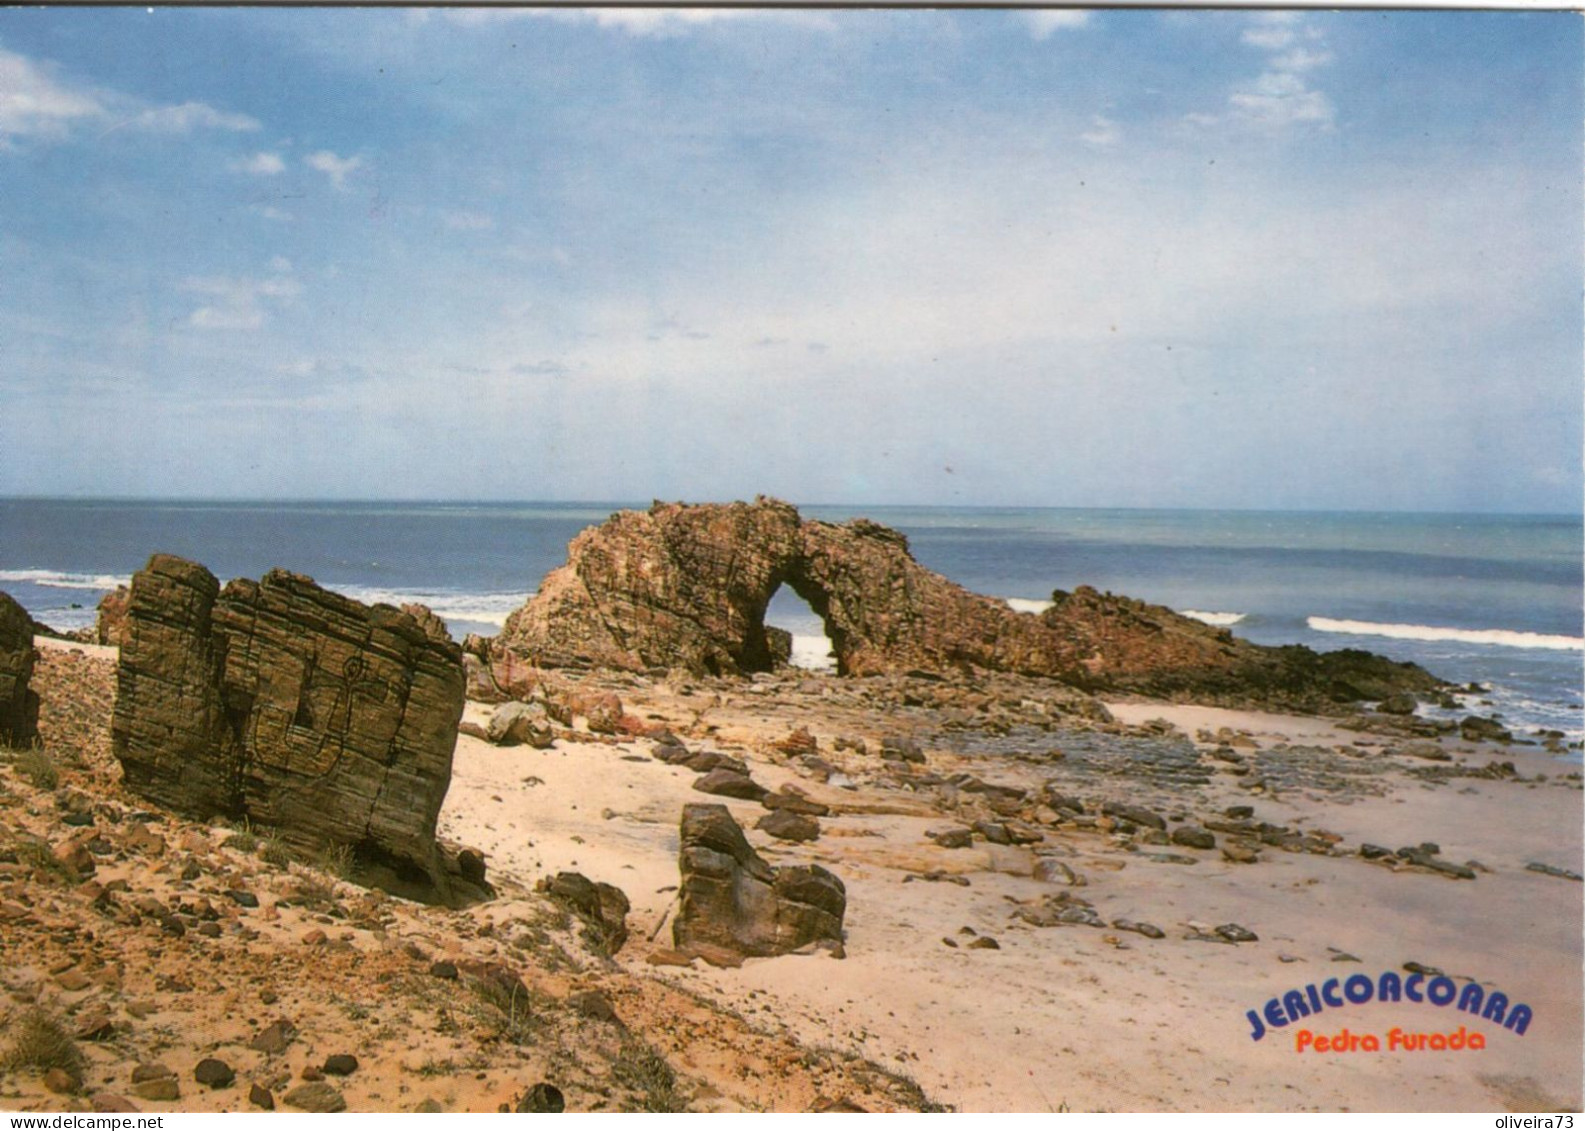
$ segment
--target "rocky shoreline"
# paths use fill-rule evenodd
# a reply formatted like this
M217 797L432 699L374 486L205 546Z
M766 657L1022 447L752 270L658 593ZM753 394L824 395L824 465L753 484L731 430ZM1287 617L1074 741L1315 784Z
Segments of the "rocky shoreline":
M1256 648L1164 609L1081 589L1036 618L963 591L913 564L902 537L872 524L806 524L785 503L761 502L622 515L576 539L568 561L495 639L453 643L428 609L360 606L282 571L223 587L199 565L161 556L103 608L99 645L49 639L13 614L0 645L11 750L0 759L1 1106L23 1110L712 1111L811 1110L1552 1110L1581 1102L1581 777L1552 736L1516 736L1477 714L1439 723L1415 712L1479 695L1374 656ZM1317 1067L1298 1054L1332 1044L1308 1017L1355 1000L1363 968L1412 1043L1369 1034L1381 1048L1438 1051L1434 1033L1460 1025L1459 1060L1359 1056ZM841 676L790 670L762 612L781 583L793 584L827 620ZM1429 980L1430 1008L1398 997L1403 978Z

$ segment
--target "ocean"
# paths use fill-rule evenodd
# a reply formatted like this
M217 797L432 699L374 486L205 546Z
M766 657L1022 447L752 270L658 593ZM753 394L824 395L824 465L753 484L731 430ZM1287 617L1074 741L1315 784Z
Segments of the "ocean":
M1420 664L1445 680L1489 686L1482 711L1498 714L1515 731L1560 730L1573 742L1585 738L1585 641L1583 637L1585 525L1579 516L998 508L800 506L805 517L839 521L863 515L905 532L918 561L972 590L1006 598L1017 608L1037 611L1053 590L1087 585L1173 607L1261 644L1304 644L1319 650L1362 648ZM363 602L424 602L445 619L455 635L495 632L548 571L563 563L570 538L630 503L470 503L190 502L0 499L0 584L38 620L64 631L90 624L101 593L127 580L155 552L175 553L203 563L224 580L286 567ZM796 662L817 668L829 662L819 620L785 587L773 601L766 620L794 632Z

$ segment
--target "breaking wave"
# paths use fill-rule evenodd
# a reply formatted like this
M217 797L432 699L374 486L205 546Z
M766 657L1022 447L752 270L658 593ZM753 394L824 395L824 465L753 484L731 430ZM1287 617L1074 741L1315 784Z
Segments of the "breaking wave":
M1585 640L1578 637L1496 629L1463 629L1422 625L1368 622L1311 616L1306 621L1309 628L1317 632L1386 637L1396 639L1435 642L1452 642L1529 649L1562 650L1585 650Z
M26 583L48 588L100 591L107 591L130 583L130 576L120 575L78 573L39 569L0 570L0 582Z
M1025 613L1038 614L1052 607L1054 602L1047 600L1042 600L1019 598L1005 598L1006 604L1016 611Z
M1217 627L1228 627L1242 622L1248 614L1227 612L1211 612L1186 609L1179 611L1180 615Z
M520 591L508 593L463 593L426 590L398 590L352 585L325 584L326 588L366 604L385 604L399 607L405 604L421 604L449 623L455 621L503 626L509 615L523 605L531 595Z

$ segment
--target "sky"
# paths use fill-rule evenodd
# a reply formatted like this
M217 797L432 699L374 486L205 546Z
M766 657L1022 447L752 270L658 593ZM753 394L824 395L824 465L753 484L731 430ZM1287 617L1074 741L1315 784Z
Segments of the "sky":
M0 9L0 494L146 497L721 500L767 493L803 503L1565 512L1581 510L1584 275L1581 16L1570 12L906 11L615 9L47 9Z

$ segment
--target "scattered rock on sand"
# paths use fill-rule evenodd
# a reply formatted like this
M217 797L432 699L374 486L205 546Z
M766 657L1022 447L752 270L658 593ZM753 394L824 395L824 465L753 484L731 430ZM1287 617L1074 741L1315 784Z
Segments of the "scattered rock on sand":
M514 1106L515 1112L521 1114L560 1113L565 1111L565 1101L562 1091L552 1084L540 1082L529 1088Z
M747 774L719 766L693 782L693 788L698 791L742 800L761 801L769 792L765 787L753 781Z
M317 1081L303 1084L286 1093L282 1100L287 1105L309 1113L331 1113L345 1111L347 1107L345 1097L337 1088L323 1081Z
M679 865L681 876L678 907L672 929L677 950L698 952L701 946L716 946L747 956L780 955L820 940L840 944L847 897L840 879L817 865L772 868L752 849L725 805L691 804L684 807L681 823Z
M205 1058L196 1065L194 1071L195 1082L215 1090L227 1088L235 1081L235 1072L228 1063L216 1058Z
M813 841L820 836L820 825L816 820L785 810L775 810L757 820L755 828L777 839L798 843Z

